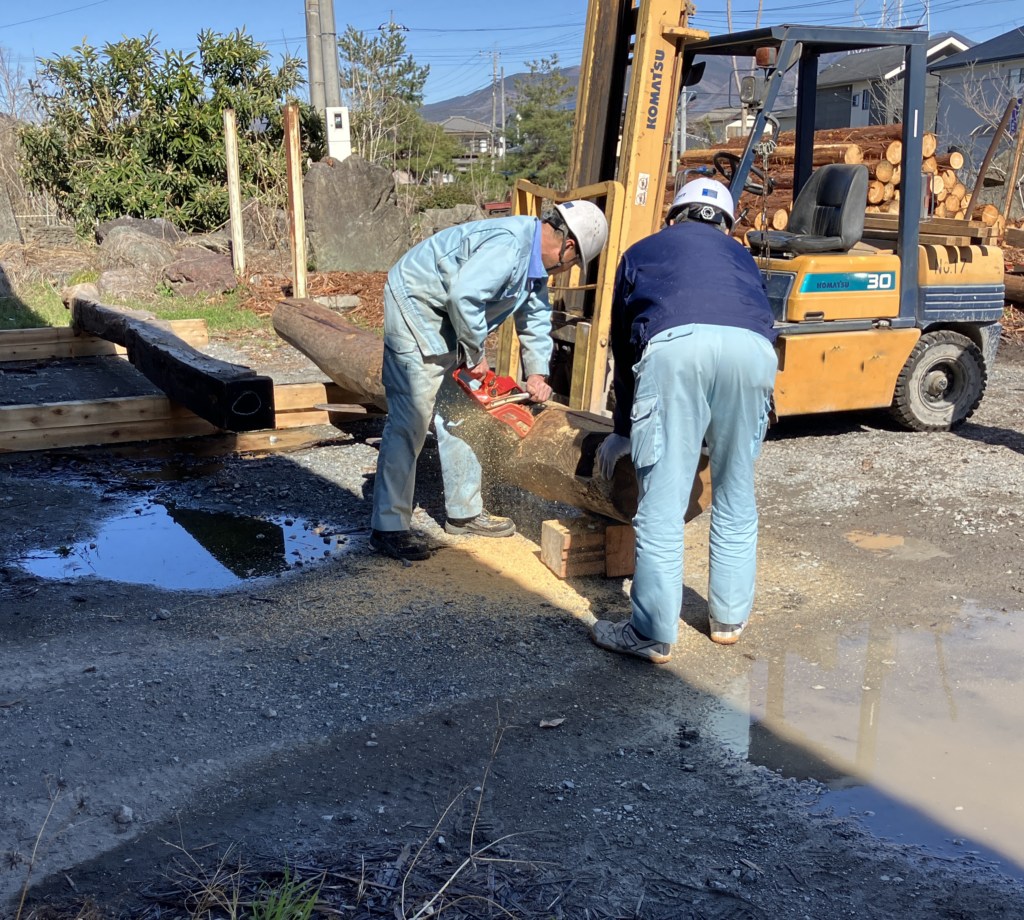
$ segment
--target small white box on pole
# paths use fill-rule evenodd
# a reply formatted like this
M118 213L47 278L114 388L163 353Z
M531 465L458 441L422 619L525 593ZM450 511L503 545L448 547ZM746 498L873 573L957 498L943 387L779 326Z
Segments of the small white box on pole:
M351 135L349 117L349 111L347 107L327 107L326 112L328 156L338 161L342 161L352 154Z

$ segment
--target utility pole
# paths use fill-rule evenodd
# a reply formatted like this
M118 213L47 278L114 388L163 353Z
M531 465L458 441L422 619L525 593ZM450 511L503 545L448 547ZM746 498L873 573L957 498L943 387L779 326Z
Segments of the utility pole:
M504 68L502 65L501 70L501 157L504 162L507 144L506 135L506 118L505 95Z
M310 91L310 104L324 118L326 104L325 95L323 57L319 0L305 0L305 10L307 38L308 75Z
M491 161L491 172L494 172L495 166L495 149L497 118L498 61L497 42L495 42L493 55L492 94L491 145L490 155Z
M321 29L320 38L322 53L322 67L326 107L341 107L341 99L339 73L338 50L335 17L334 0L319 0L320 27Z

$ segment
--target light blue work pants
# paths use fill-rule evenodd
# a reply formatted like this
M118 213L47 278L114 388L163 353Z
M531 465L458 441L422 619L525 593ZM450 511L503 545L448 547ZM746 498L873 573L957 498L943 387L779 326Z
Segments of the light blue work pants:
M480 463L471 448L453 432L456 425L448 425L440 407L435 414L435 399L444 379L451 374L458 362L457 352L436 356L424 356L412 335L389 288L384 289L385 347L382 375L388 406L388 414L380 447L374 486L372 528L382 531L402 531L410 528L414 497L416 463L424 442L433 412L440 456L447 516L457 520L473 518L482 512Z
M712 618L724 623L742 623L750 614L754 592L758 519L755 501L753 468L768 424L769 403L778 363L772 346L762 335L740 328L695 323L666 330L652 339L637 366L632 417L631 450L639 481L639 507L633 522L636 533L636 567L631 594L633 623L641 633L659 642L675 642L683 599L684 518L704 439L709 447L712 488L708 601Z

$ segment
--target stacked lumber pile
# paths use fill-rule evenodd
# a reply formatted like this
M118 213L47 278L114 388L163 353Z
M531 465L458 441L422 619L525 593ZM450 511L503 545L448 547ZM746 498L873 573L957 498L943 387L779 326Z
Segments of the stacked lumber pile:
M899 213L902 148L902 124L824 130L815 132L813 163L815 167L832 163L864 164L870 171L867 213ZM938 154L935 134L924 134L922 172L930 175L936 217L965 220L968 192L956 173L964 164L963 155L957 152ZM795 157L795 132L782 132L769 162L769 175L775 182L775 191L767 198L767 228L781 230L786 228L792 204L793 168ZM722 150L740 155L745 147L745 138L735 138L709 149L685 151L680 159L679 168L712 164L715 153ZM740 197L739 209L749 208L741 229L763 229L762 199L745 191ZM980 219L988 226L995 226L1000 221L998 209L988 205L975 219Z

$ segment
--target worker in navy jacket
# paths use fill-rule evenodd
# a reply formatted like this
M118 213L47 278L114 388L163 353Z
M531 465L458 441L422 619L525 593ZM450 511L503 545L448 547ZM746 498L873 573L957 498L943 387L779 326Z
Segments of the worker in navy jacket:
M734 206L729 190L715 180L699 179L684 185L674 200L665 229L633 245L622 258L617 275L612 315L615 407L614 430L597 452L601 475L611 479L618 460L630 452L639 482L639 507L633 522L636 533L636 568L631 591L632 616L625 622L597 621L591 632L600 647L657 662L667 661L677 634L683 596L684 517L704 440L709 448L712 485L709 575L710 635L719 644L734 644L745 627L752 607L756 566L757 517L753 469L766 429L777 364L772 314L761 273L749 251L730 235Z

